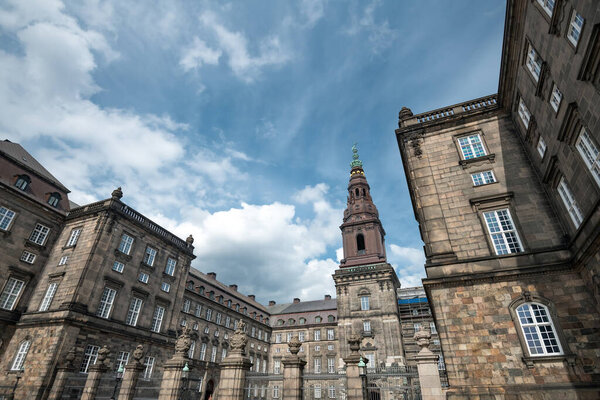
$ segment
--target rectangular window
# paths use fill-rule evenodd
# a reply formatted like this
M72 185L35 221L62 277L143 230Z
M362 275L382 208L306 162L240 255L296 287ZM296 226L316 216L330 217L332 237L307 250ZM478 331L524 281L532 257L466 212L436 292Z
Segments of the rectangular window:
M170 257L167 259L167 263L165 268L165 272L167 275L174 276L176 265L176 260Z
M276 374L280 374L281 368L281 364L280 360L274 360L273 363L273 373Z
M87 345L84 354L81 367L79 372L82 373L87 374L88 370L91 365L95 364L98 356L99 346L91 345Z
M317 345L314 347L315 351L320 351L320 345Z
M363 296L360 298L361 306L361 310L369 310L370 308L370 301L369 296Z
M48 235L50 231L50 228L38 223L33 230L30 235L29 240L30 241L39 245L44 245L45 242Z
M62 256L60 260L59 261L58 266L66 265L68 261L69 257L70 256Z
M287 338L286 342L289 343L291 340L293 334L292 332L288 332L287 334Z
M317 341L321 340L321 331L319 330L315 330L314 333L314 340Z
M230 316L226 316L225 323L225 327L229 328L231 324L231 320Z
M304 331L300 331L299 333L298 331L298 337L300 342L304 342L305 338L305 333Z
M584 22L584 18L573 9L568 32L567 36L570 42L575 46L577 46L581 33Z
M551 95L550 99L550 103L555 112L558 112L563 96L556 84L554 84Z
M327 361L327 372L330 373L335 373L335 359L333 358L328 358Z
M436 326L434 322L430 322L430 330L431 334L437 334L437 331Z
M327 347L327 348L329 351L333 351L334 350L334 346L333 344L329 344Z
M275 337L275 343L281 343L282 341L282 335L281 333L277 333Z
M328 390L328 394L329 398L336 398L336 393L335 386L331 385L330 385Z
M140 273L138 277L138 281L142 282L143 283L147 284L149 279L149 275L147 273L141 272Z
M592 174L593 177L597 184L600 185L600 151L589 135L586 129L582 128L578 139L576 143L576 146L585 164Z
M156 306L155 309L153 316L152 325L151 330L155 332L160 332L161 327L165 311L165 308L161 306Z
M0 207L0 230L8 230L15 215L15 212L11 210L4 207Z
M215 363L216 362L217 352L217 348L216 346L212 346L211 358L211 362Z
M200 304L196 304L195 308L195 312L194 313L196 317L200 317L201 315L202 310L202 306Z
M66 247L70 247L75 246L77 242L81 232L81 228L77 228L72 230L69 238L67 242Z
M204 377L199 377L197 385L197 390L200 394L202 392L203 378Z
M49 308L52 302L54 296L56 292L58 284L55 282L51 283L50 283L46 291L43 299L41 303L38 311L47 311Z
M122 351L118 353L118 354L115 365L115 370L124 369L127 364L129 360L130 353Z
M555 0L537 0L537 1L546 13L550 16L552 16L555 3Z
M12 372L13 371L19 371L23 370L23 365L29 349L31 341L27 340L21 343L18 350L11 367Z
M525 128L529 128L530 118L531 118L531 114L529 111L522 98L520 98L519 101L518 112L519 116L525 127Z
M314 389L314 398L316 399L320 399L321 397L321 385L319 384L315 384Z
M147 246L145 252L143 261L146 265L153 266L156 257L157 251L151 247Z
M206 319L209 321L211 321L212 317L212 309L208 308L206 311Z
M200 360L204 361L205 359L207 347L207 345L206 343L202 343L201 346L199 358Z
M564 177L562 177L558 186L558 191L563 202L576 228L580 226L583 220L583 216L577 204L567 183Z
M315 358L314 361L314 373L317 374L321 373L321 359L319 358Z
M189 313L191 304L191 301L189 299L185 299L183 305L183 309L182 307L183 312Z
M22 256L21 254L20 260L27 263L32 264L35 262L36 256L36 255L32 253L27 251L23 251Z
M273 398L275 399L279 398L279 387L278 385L274 385L273 388Z
M25 285L26 282L10 277L4 287L2 294L0 296L0 309L13 310L13 309L20 294Z
M190 347L188 351L188 356L189 358L193 358L194 356L194 354L196 343L195 341L192 341L190 345Z
M486 152L484 148L479 134L458 138L458 142L464 159L466 160L475 158L480 157L486 155Z
M130 253L134 240L134 238L126 234L123 234L119 245L118 250L123 253L128 255Z
M170 284L165 282L162 282L161 286L161 290L168 293L169 291L170 293Z
M116 290L106 287L105 287L101 298L99 306L97 310L97 316L107 319L109 316L113 305L114 299L116 295Z
M480 186L496 182L495 175L494 177L493 171L481 171L483 172L478 172L471 175L471 176L474 186Z
M125 322L127 325L136 326L140 312L143 303L142 299L141 299L134 297L131 302Z
M221 323L222 318L222 314L220 313L216 313L216 318L215 323L218 325L222 324ZM255 328L253 327L252 329L254 334L254 332ZM255 335L251 335L253 336Z
M221 357L221 361L226 358L227 354L227 349L225 348L222 349Z
M537 149L538 153L542 159L544 157L547 147L545 142L542 136L540 136L538 140Z
M370 368L375 368L375 357L374 353L367 353L366 355L365 353L365 357L368 361L367 362L367 367Z
M123 273L124 268L124 264L120 262L116 261L113 263L112 270L113 270L120 273Z
M421 329L421 323L414 323L414 331L415 333L420 331Z
M143 379L148 380L152 378L153 369L155 361L155 357L146 356L144 361L144 365L145 367L143 375Z
M499 255L522 252L523 250L521 243L508 209L502 209L500 210L492 211L483 213L491 239L493 243L496 254Z
M334 329L327 329L327 340L334 340L335 338L335 333Z
M363 321L363 331L366 332L371 332L371 326L370 321Z
M538 83L540 76L543 61L539 55L529 42L528 47L526 64L534 79Z

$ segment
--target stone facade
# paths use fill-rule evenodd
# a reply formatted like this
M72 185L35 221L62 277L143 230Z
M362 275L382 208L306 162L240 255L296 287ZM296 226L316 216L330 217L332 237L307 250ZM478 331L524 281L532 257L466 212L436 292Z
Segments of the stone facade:
M600 176L584 151L600 144L598 76L598 32L600 7L593 1L556 2L553 8L540 1L508 1L499 94L416 115L406 108L400 110L397 138L416 216L425 245L427 278L424 283L439 333L449 379L448 398L504 398L511 399L598 398L600 394L600 354L598 284L600 236ZM576 14L585 21L582 29L572 26ZM573 29L579 29L577 45L573 44Z

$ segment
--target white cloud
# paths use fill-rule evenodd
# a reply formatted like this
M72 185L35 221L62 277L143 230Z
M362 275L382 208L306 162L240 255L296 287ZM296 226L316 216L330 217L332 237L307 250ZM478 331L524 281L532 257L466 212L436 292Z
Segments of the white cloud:
M306 18L306 27L312 27L324 16L324 12L325 0L302 0L300 4L300 8L301 14Z
M194 37L192 45L186 49L180 61L180 65L187 71L201 67L204 64L217 65L222 54L222 51L213 49L207 46L206 42L197 37Z
M421 280L424 276L424 270L425 256L421 248L404 247L393 244L389 245L388 260L394 267L399 277L402 287L420 286L422 285Z
M352 36L365 32L372 47L372 52L376 54L380 52L391 45L398 34L397 30L390 28L388 20L378 21L375 20L375 11L382 1L378 0L373 0L365 7L361 15L352 14L349 28L343 30L345 34Z

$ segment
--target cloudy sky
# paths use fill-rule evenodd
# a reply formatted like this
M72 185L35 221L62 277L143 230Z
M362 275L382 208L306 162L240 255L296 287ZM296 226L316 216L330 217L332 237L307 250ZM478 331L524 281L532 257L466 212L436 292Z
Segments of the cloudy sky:
M340 225L345 204L352 143L356 142L385 229L388 260L395 266L404 287L418 285L424 274L422 244L413 215L394 132L400 107L407 106L417 113L497 92L505 2L501 1L397 1L252 0L235 2L87 0L5 0L0 3L0 136L22 144L72 191L70 198L80 204L107 198L115 187L123 186L125 202L183 238L194 234L197 258L193 265L204 272L214 271L225 284L237 283L245 294L255 293L260 301L322 298L325 293L335 294L331 278L341 253Z

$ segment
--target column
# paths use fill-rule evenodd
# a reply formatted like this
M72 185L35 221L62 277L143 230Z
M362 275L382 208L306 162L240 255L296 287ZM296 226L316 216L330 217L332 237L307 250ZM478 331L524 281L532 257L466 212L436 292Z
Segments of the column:
M351 352L351 354L343 359L346 365L347 390L346 388L347 396L347 400L364 400L366 397L366 389L364 380L360 372L359 364L361 361L361 357L359 353L360 345L362 340L362 336L352 332L348 337L347 341Z
M136 387L139 376L144 369L145 368L141 361L144 356L143 345L138 345L133 353L133 360L129 361L125 368L117 399L120 400L132 400L135 394Z
M419 353L415 357L417 363L422 399L425 400L443 400L445 397L442 391L440 377L439 378L438 360L439 356L431 352L428 347L430 343L431 335L429 331L425 329L415 333L414 338L421 349Z
M48 400L57 400L61 398L63 393L66 382L67 377L74 371L73 361L75 358L75 352L72 348L66 355L63 361L57 366L57 370L56 375L54 379L53 384L48 397Z
M95 364L89 367L88 374L82 395L81 400L93 400L95 399L98 387L102 374L108 370L108 355L110 354L110 350L104 345L98 352L98 356Z
M246 377L246 373L250 370L252 364L246 354L245 350L248 338L244 332L245 323L240 319L237 329L232 336L229 343L229 352L225 359L220 364L221 368L218 391L218 396L219 400L242 400L244 397L244 386Z
M306 362L298 356L298 353L302 344L299 340L297 336L293 336L288 344L291 355L285 357L281 360L284 366L283 375L283 400L302 400L303 370L306 364Z
M184 328L183 332L178 338L175 345L175 353L173 357L165 363L158 400L175 400L179 399L182 393L182 381L184 377L184 366L189 372L188 365L189 359L187 354L191 345L190 328Z

